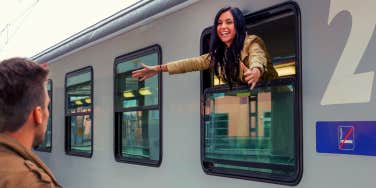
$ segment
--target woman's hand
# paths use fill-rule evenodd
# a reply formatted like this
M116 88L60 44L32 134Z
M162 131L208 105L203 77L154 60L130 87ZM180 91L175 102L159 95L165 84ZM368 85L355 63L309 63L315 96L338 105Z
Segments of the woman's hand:
M160 68L160 66L148 66L142 63L141 65L143 68L144 69L137 70L132 72L132 77L138 79L139 77L141 82L142 81L153 76L157 74L161 71Z
M251 90L255 87L261 76L261 73L259 69L258 68L254 68L250 69L247 67L242 63L241 62L241 66L244 76L245 82L247 83Z

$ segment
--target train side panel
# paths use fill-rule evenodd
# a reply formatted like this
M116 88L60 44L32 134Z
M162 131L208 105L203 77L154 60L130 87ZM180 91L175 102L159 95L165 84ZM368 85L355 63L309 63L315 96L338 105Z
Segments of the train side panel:
M183 9L125 33L51 62L48 66L51 72L50 76L54 84L53 93L53 142L52 153L37 152L51 169L64 187L165 187L174 187L189 188L193 187L240 188L252 187L265 188L285 187L281 185L207 175L202 171L200 155L200 72L175 75L163 74L162 102L163 108L163 156L161 166L157 168L116 162L114 156L114 112L113 108L114 82L114 59L119 56L158 43L162 49L162 62L165 63L179 59L198 56L200 52L200 37L203 30L211 25L217 10L227 5L235 6L251 12L284 2L283 0L219 1L203 0ZM301 182L296 187L308 188L321 187L339 187L343 188L364 187L373 187L372 175L376 173L376 158L367 156L316 153L316 121L350 121L375 120L373 113L376 109L375 90L372 84L371 95L369 102L322 105L322 99L343 53L349 53L354 56L361 55L355 74L375 70L374 62L376 46L374 30L363 52L348 36L355 37L362 41L365 35L354 36L353 32L357 32L358 27L366 27L358 23L360 21L376 23L372 17L376 17L375 12L368 12L371 16L364 17L357 9L350 7L366 7L376 4L369 1L315 0L317 1L297 0L301 10L302 58L303 114L303 175ZM92 159L66 155L64 149L64 78L66 73L87 66L93 66L94 74L94 125L94 145ZM349 6L341 9L343 3ZM365 83L359 83L359 87L363 87ZM349 85L350 89L358 85ZM330 18L330 14L337 15Z

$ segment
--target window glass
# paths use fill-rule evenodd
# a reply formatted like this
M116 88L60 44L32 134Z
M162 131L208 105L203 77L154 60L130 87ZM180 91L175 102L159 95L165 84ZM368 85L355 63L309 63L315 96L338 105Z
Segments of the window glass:
M159 133L159 110L145 110L143 111L131 111L122 113L122 139L121 144L123 148L121 153L123 157L133 157L142 159L159 160L159 148L160 144Z
M92 94L93 90L92 75L92 67L88 67L66 74L66 103L66 114L65 118L66 128L66 153L68 154L86 157L91 157L93 149L93 122L92 120L93 116L92 112L93 108Z
M91 117L90 115L84 115L80 116L71 116L70 120L71 130L70 141L72 150L77 151L90 153L91 151L92 144L91 139L92 130Z
M161 51L159 46L153 46L116 58L115 63L115 119L115 136L116 160L120 162L125 162L153 166L159 166L161 161L161 114L160 95L161 76L160 74L143 81L139 81L131 76L132 71L142 68L141 63L151 66L161 64Z
M50 99L50 102L48 106L49 113L49 117L47 127L44 138L43 142L38 146L33 149L40 151L51 152L52 148L52 81L50 78L47 83L46 90L47 88L48 95Z
M68 110L67 108L68 113L90 112L91 110L91 74L92 73L89 72L85 73L70 77L67 78L67 86L66 90L67 94L67 100L68 106L67 104Z
M251 91L245 90L208 93L205 99L205 116L204 120L205 130L205 157L208 161L223 160L224 164L216 164L218 167L254 171L255 168L251 168L246 165L244 166L228 165L232 163L240 162L249 163L272 164L282 168L286 166L285 170L280 171L287 175L294 173L294 166L296 162L294 144L294 122L293 112L294 108L293 85L290 84L281 86L265 87L258 88ZM265 168L258 168L257 171L262 171L266 173L274 173L274 170L265 165Z
M118 64L116 68L117 80L117 86L118 86L116 94L117 94L116 99L117 100L115 104L117 108L121 108L138 107L145 106L158 105L158 95L159 91L158 82L159 76L155 76L140 82L136 79L131 76L131 72L136 69L139 68L141 63L152 66L158 64L158 53L152 53L147 55L133 59L127 60Z

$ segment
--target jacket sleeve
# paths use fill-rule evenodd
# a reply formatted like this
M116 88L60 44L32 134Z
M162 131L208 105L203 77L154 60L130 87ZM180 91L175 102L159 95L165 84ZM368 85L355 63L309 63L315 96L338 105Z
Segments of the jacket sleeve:
M180 60L171 62L167 64L167 67L169 74L176 74L190 72L194 71L198 71L208 69L210 64L210 60L208 54L205 54L198 57Z
M266 70L267 64L267 60L266 53L258 42L259 41L256 41L252 43L249 48L249 68L259 68L263 74Z

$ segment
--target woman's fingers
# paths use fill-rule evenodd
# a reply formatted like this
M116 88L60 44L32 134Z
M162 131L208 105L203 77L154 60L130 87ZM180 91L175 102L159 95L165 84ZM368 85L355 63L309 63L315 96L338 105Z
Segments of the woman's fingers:
M142 63L141 64L141 65L144 69L141 70L147 69L145 70L153 70L153 66L149 66Z
M251 74L245 75L244 74L245 77L244 78L247 83L248 81L255 78L255 76L254 75L250 73Z
M142 70L136 70L138 71L133 71L132 74L133 77L136 77L142 73Z
M139 74L135 74L134 78L140 78L139 81L143 81L159 73L156 71L151 70L147 70L144 68L142 72Z
M147 76L143 76L139 81L143 81L148 78Z
M143 68L138 70L132 71L132 77L137 78L142 77L145 72L146 69L144 64L141 64L141 66L145 67Z
M145 68L148 68L146 67L148 66L143 63L141 63L141 66Z
M255 87L257 82L253 82L250 87L251 90Z
M140 77L142 78L138 81L143 81L154 75L155 74L149 73L148 74L144 74L144 75Z
M241 62L241 64L240 62L241 68L243 72L244 73L246 73L249 69L245 66L247 65L243 65L245 64Z
M132 71L132 77L134 78L138 78L139 76L139 74L137 73L133 73Z
M145 74L145 70L141 69L142 70L133 71L132 73L132 77L137 78L141 77Z
M144 68L143 69L139 69L139 70L132 71L132 74L137 74L142 72L145 71Z
M258 80L256 79L250 79L247 83L251 90L256 86Z
M250 87L252 83L253 84L255 82L257 82L253 79L249 80L247 83Z
M261 74L259 69L255 68L251 69L248 69L242 62L241 65L244 76L244 79L246 83L247 83L251 90L255 87L259 79Z
M157 71L153 69L153 67L146 65L142 63L141 62L142 69L136 70L132 72L132 77L135 78L141 78L140 81L142 81L156 74L157 72Z
M252 76L252 83L250 85L252 90L254 87L255 87L261 76L261 71L257 68L253 68L252 70L251 68Z

